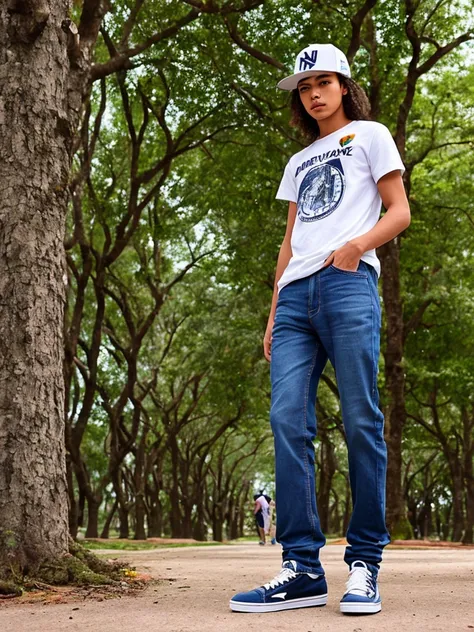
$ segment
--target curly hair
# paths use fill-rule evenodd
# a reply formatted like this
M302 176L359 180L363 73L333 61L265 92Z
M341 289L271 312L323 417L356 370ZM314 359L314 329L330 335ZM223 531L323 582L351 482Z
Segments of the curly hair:
M362 87L358 85L355 81L336 72L340 84L347 88L347 94L342 96L342 102L345 115L351 120L371 120L371 107L367 96ZM291 97L291 117L290 124L301 132L304 138L311 143L317 139L320 133L319 126L316 120L307 113L301 101L298 89L293 89Z

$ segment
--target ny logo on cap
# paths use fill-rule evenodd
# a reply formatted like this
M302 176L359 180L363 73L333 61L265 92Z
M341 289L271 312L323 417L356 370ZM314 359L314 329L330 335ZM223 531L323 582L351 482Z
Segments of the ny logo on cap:
M310 54L306 51L304 57L300 57L299 64L299 70L302 71L310 69L315 65L318 51L314 49Z

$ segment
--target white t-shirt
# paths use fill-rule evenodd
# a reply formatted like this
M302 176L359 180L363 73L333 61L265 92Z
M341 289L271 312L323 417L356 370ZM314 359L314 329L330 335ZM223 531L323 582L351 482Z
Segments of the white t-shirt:
M381 123L370 121L352 121L347 125L324 137L315 141L309 146L291 157L285 169L276 198L297 203L297 215L291 237L292 256L278 283L278 291L290 282L310 275L322 268L325 260L333 251L341 247L350 240L371 230L379 220L382 202L376 184L381 177L394 170L404 171L404 166L389 130ZM373 266L380 276L380 264L374 249L363 253L362 260Z

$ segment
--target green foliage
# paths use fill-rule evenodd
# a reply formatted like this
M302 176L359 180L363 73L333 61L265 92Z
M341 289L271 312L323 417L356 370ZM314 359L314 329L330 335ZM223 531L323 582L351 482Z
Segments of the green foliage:
M80 451L92 486L116 497L111 481L118 447L128 446L120 464L124 507L132 515L140 488L149 505L159 501L163 532L177 534L179 523L186 523L187 534L202 525L204 539L222 523L229 532L237 511L245 511L255 485L273 491L273 450L268 418L270 389L269 370L261 349L272 295L275 264L286 223L287 207L273 198L288 157L303 146L297 132L289 127L288 96L276 90L276 81L292 67L295 54L310 41L331 41L346 50L352 34L352 19L362 3L267 1L249 11L247 2L234 2L239 9L229 14L219 13L228 3L214 2L211 9L133 59L135 67L95 84L91 96L91 117L85 124L91 138L97 116L106 105L81 201L84 229L92 259L92 272L85 288L74 387L70 393L71 425L77 421L90 373L98 306L99 261L106 257L132 204L143 206L120 255L103 268L105 293L94 397ZM404 365L407 383L406 403L409 416L403 446L407 498L417 510L425 503L424 481L429 479L432 501L448 523L453 483L447 453L468 454L468 440L459 450L463 411L473 406L473 288L474 218L470 156L474 139L472 116L474 77L472 69L462 65L469 52L461 46L442 58L418 80L407 123L406 150L413 221L402 241L401 282L406 328ZM401 2L379 2L361 25L361 43L352 62L353 75L368 91L379 119L394 131L406 87L407 74L413 47L404 28L407 17ZM329 437L337 465L330 500L331 529L341 531L348 506L348 467L338 399L328 385L336 379L330 368L319 392L320 426ZM418 2L412 25L423 38L418 66L427 62L438 48L461 34L467 9L463 3ZM144 43L156 30L156 24L168 25L188 14L190 7L183 2L148 0L143 6L128 45ZM104 22L111 41L119 40L132 3L123 1ZM78 241L70 251L70 269L85 270L84 245ZM70 274L69 318L77 305L80 286L77 274ZM439 432L430 432L434 408L425 406L436 385ZM249 54L229 35L236 33L267 59ZM413 525L404 522L395 528L392 538L411 536ZM109 53L102 39L96 49L96 62L106 62ZM429 456L447 436L444 457L435 462ZM83 146L75 159L75 174L83 169L87 156ZM381 372L381 402L390 404ZM138 149L130 126L143 131ZM149 319L151 323L140 342L136 334ZM72 213L67 224L71 235L78 226ZM137 460L142 442L147 456L141 466ZM322 443L317 439L318 468L322 463Z

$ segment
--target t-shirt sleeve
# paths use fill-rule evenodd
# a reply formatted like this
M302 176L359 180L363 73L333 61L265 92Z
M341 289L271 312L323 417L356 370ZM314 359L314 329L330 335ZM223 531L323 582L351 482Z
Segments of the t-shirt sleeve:
M292 172L292 169L289 161L285 168L284 173L282 178L276 195L276 199L282 200L286 200L292 202L297 202L297 192L296 181Z
M395 143L388 129L383 124L378 124L371 141L368 159L372 175L375 183L383 176L392 171L399 170L403 174L405 168Z

